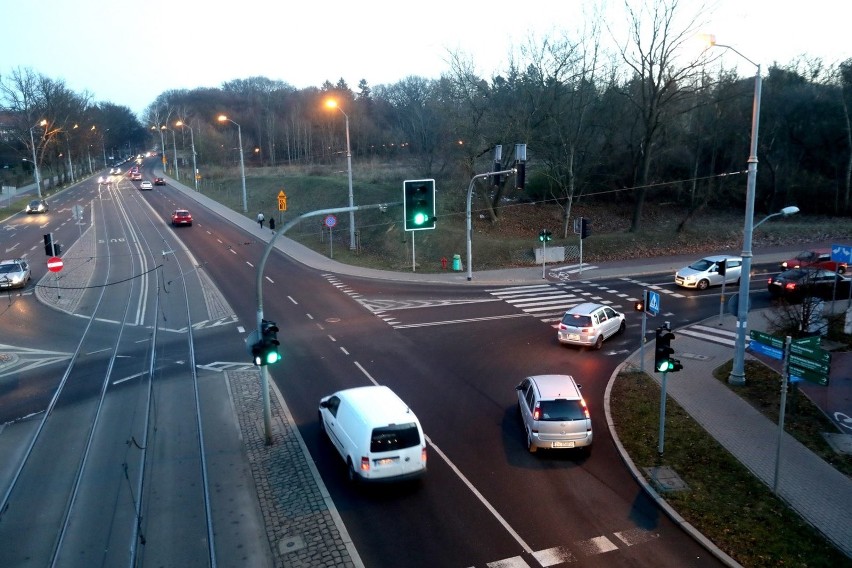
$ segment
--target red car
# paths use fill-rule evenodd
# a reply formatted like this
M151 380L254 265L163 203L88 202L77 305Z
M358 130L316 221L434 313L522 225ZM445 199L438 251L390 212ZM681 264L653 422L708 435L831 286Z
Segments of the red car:
M781 263L781 271L802 268L809 268L830 270L843 275L847 269L847 264L842 262L831 261L831 249L815 249L800 253L795 258L789 259Z
M171 218L171 222L173 226L191 226L193 221L192 214L187 210L183 209L179 209L174 211Z

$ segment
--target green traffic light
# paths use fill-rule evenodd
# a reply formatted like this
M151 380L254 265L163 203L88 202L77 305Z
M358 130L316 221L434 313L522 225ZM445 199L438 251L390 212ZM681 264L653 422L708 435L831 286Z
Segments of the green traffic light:
M268 364L272 364L276 363L281 360L281 357L279 353L275 351L269 351L266 355L266 363Z
M421 212L416 212L413 217L414 224L418 226L425 224L429 220L429 216L425 213Z

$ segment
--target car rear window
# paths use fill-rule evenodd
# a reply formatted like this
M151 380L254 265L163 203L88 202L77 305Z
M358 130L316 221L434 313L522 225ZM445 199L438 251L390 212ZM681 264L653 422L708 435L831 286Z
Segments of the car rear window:
M577 327L588 327L592 325L592 321L590 315L574 314L569 313L564 316L563 320L563 324L572 326Z
M414 423L396 424L373 429L370 448L371 452L383 452L399 450L416 446L420 444L420 435L415 422Z
M586 418L582 405L579 400L556 399L549 401L541 401L539 405L541 410L541 420L546 421L562 421L581 420Z

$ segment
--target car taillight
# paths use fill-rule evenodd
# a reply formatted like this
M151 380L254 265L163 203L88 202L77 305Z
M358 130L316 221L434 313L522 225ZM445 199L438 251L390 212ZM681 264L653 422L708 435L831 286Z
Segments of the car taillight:
M424 464L426 464L427 460L427 451L426 447L423 447L421 451L421 462Z
M792 282L789 282L785 284L785 289L790 290L794 290L796 287L796 283Z
M361 462L360 469L363 471L369 471L370 469L370 462L368 457L363 457L361 458Z
M580 401L584 414L586 419L590 419L590 414L588 410L587 405L584 399L581 398Z
M559 331L560 330L564 330L568 328L567 327L564 323L560 323L558 326Z
M536 406L532 414L533 420L539 421L541 416L541 411L540 406L536 405Z

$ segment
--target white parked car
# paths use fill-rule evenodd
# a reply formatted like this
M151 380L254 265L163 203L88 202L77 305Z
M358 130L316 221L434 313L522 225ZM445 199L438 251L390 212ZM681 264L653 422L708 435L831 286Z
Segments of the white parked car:
M742 269L742 258L738 256L722 255L715 255L703 258L688 266L677 271L675 275L675 282L678 286L703 290L711 286L723 285L723 277L720 273L720 265L725 261L725 268L724 283L739 283Z

